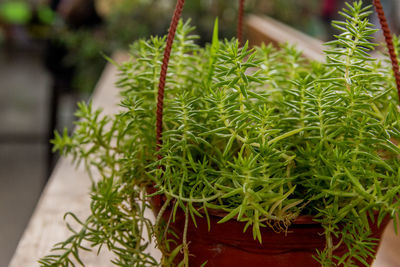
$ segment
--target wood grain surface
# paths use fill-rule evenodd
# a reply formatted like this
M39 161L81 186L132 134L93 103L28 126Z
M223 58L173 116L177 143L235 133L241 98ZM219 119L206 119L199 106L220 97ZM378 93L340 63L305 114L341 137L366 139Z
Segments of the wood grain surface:
M262 43L272 43L275 45L287 43L294 45L303 52L304 56L310 59L318 61L322 61L326 58L323 54L324 47L322 41L315 39L284 24L269 17L262 16L251 15L247 17L246 22L247 36L251 45L259 45Z

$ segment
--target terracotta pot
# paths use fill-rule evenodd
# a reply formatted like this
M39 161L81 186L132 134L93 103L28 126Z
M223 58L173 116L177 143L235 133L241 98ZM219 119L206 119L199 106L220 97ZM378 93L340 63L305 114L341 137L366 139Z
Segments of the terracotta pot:
M216 223L223 217L217 213L209 216L211 225L209 232L206 219L196 217L197 229L190 217L189 222L187 237L188 238L190 255L189 260L190 266L199 267L207 260L206 267L222 267L227 266L231 267L256 266L290 267L316 267L321 265L311 256L316 255L316 249L322 250L325 246L325 238L324 231L320 224L313 221L311 216L300 216L289 228L287 234L283 233L277 233L268 228L262 228L262 244L253 239L251 227L243 234L244 223L233 220L220 224ZM185 213L180 209L178 209L175 222L171 223L170 227L181 239L185 220ZM386 217L378 229L377 224L371 223L372 237L379 239L390 219ZM153 202L156 213L159 209L160 205L163 201L160 197L156 197ZM335 255L342 256L347 250L344 245L335 250ZM170 215L171 209L167 209L163 216L164 220L167 221ZM372 264L373 258L368 258L368 263ZM182 240L176 240L177 244L181 244ZM178 258L175 262L179 262L183 258ZM365 266L360 263L359 266Z

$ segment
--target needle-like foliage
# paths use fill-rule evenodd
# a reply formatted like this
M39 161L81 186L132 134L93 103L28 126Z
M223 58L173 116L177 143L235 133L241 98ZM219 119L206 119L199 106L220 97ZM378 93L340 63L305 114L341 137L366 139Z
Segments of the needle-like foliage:
M174 251L168 251L168 240L159 239L159 246L167 256L159 263L145 252L148 244L142 237L145 233L158 237L164 233L158 217L155 226L144 215L144 210L149 207L148 186L152 187L177 209L181 209L194 221L207 218L209 209L224 211L226 215L219 223L234 219L245 223L245 229L252 229L254 238L262 242L261 233L264 227L271 227L277 231L287 229L292 221L300 215L312 215L325 229L326 249L318 252L316 259L323 266L354 266L357 261L367 265L366 260L376 248L376 240L371 239L370 221L390 216L395 220L399 212L400 175L400 149L396 144L400 140L398 102L391 71L387 63L375 60L369 56L375 45L370 41L375 30L367 20L371 7L364 7L361 2L355 2L341 13L345 20L332 23L341 32L334 41L327 44L326 63L307 62L295 48L285 44L279 50L266 45L250 50L247 44L240 48L237 41L218 41L217 23L212 43L203 48L195 44L196 37L189 34L193 29L189 24L180 22L172 52L165 94L162 158L158 161L155 152L155 114L158 83L165 38L154 37L147 41L138 41L132 47L132 60L119 66L121 71L118 85L122 90L121 113L114 116L103 116L89 105L79 104L77 128L70 138L66 133L55 136L55 150L71 155L86 165L88 170L95 167L102 179L93 181L91 215L84 223L72 216L82 228L78 231L73 229L71 238L55 246L55 253L40 260L41 266L70 266L75 263L82 264L78 250L94 247L105 247L115 253L114 263L119 266L151 266L169 263L181 248L185 255L182 264L186 265L190 249L185 239ZM339 258L333 255L338 244L333 241L338 239L348 247L348 253ZM396 46L399 51L400 45L396 38Z

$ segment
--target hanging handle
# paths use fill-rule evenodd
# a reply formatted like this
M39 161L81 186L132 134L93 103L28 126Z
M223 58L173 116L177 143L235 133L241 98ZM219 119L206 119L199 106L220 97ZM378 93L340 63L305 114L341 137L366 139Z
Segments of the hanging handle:
M168 33L165 50L164 51L164 55L160 75L158 90L157 104L156 117L156 150L159 151L161 147L162 143L162 130L163 112L164 96L164 92L168 67L172 46L176 31L177 26L181 15L185 0L178 0L175 9L170 26ZM163 158L159 153L158 158L159 159Z
M374 0L373 3L375 7L383 32L390 57L394 74L399 98L399 102L400 100L400 73L398 60L396 54L390 29L387 22L382 5L380 0Z
M174 39L178 23L181 16L185 0L177 0L177 2L170 26L168 33L161 70L158 91L157 103L156 118L156 151L159 151L162 145L162 133L163 115L164 95L166 79L168 67L172 46ZM237 27L237 37L240 45L242 41L243 18L244 8L244 0L239 0L238 26ZM158 154L158 159L162 158L162 154Z
M239 45L241 46L243 45L242 40L243 23L244 5L245 0L239 0L238 16L237 31L237 37Z

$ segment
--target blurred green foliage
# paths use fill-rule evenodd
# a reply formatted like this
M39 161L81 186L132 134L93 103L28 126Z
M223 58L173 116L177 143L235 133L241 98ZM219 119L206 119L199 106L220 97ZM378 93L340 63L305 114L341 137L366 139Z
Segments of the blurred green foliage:
M6 23L13 24L24 24L28 23L31 18L31 13L29 5L25 2L19 1L7 1L3 3L0 3L0 19Z
M46 5L42 5L37 8L37 16L40 22L44 23L45 24L52 24L55 18L55 14L54 11L47 6Z

